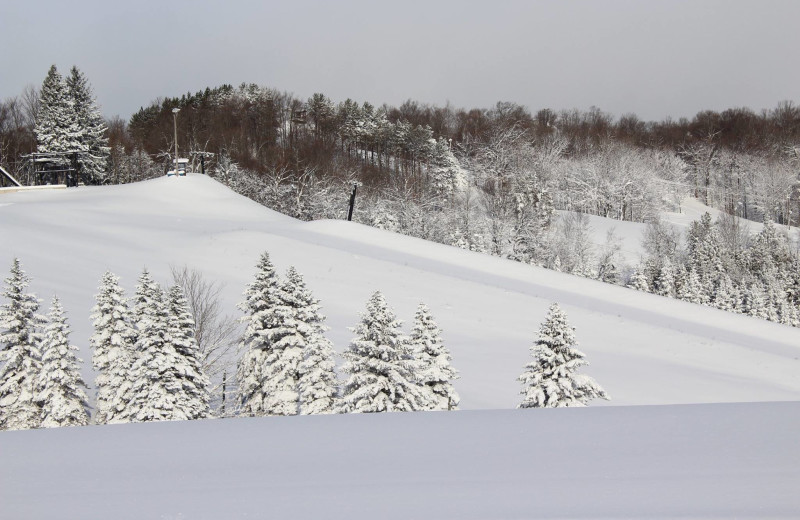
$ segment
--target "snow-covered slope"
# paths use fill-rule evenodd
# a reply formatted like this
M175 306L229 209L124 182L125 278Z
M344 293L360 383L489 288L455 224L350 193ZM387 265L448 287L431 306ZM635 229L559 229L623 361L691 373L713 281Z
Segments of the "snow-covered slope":
M641 260L643 253L641 242L647 225L642 223L622 221L591 215L585 215L589 225L589 238L597 251L605 245L609 231L613 231L614 237L618 240L621 247L621 255L625 263L631 266L637 265ZM687 197L681 203L677 211L661 213L661 220L670 225L681 233L685 237L691 223L697 221L707 212L715 222L721 212L714 208L705 205L697 199ZM778 225L777 227L786 233L794 247L800 247L800 228ZM747 230L752 236L758 233L764 228L762 223L741 219L740 223L743 230ZM566 216L570 212L558 211L559 216Z
M56 291L72 319L73 338L88 361L89 313L101 274L109 268L122 277L129 294L144 265L159 279L168 283L170 265L188 265L227 285L222 297L232 314L261 251L268 250L279 269L295 264L323 304L337 349L342 351L371 291L382 289L401 317L411 320L418 301L425 301L437 319L463 378L455 382L467 411L453 412L235 419L0 432L0 518L162 519L275 518L676 518L799 518L800 403L675 404L750 401L800 400L800 330L338 221L300 223L266 209L201 176L159 179L134 185L0 194L0 262L8 268L16 255L34 281L32 287L46 303ZM667 406L594 406L587 409L513 410L519 399L517 381L536 330L552 300L562 304L591 363L587 370L612 395L611 405L671 404Z
M93 520L289 518L369 520L384 519L669 518L796 518L800 515L800 444L795 437L800 426L800 402L540 410L510 410L244 419L107 426L0 433L0 517L11 519L70 519Z
M380 289L401 317L410 320L419 301L429 304L462 377L456 383L464 409L513 408L519 401L517 377L528 359L528 349L551 301L559 302L575 327L578 340L591 365L586 370L609 392L615 405L782 400L800 400L800 330L407 237L343 221L297 222L233 193L210 178L195 175L184 178L163 178L132 185L4 194L0 200L0 265L10 266L13 257L19 257L33 281L32 288L48 305L54 291L62 299L74 331L72 338L88 361L89 314L101 275L107 268L120 275L129 295L144 265L161 281L169 282L170 265L197 267L209 278L225 283L225 304L233 315L260 253L267 249L279 270L294 264L321 301L335 346L340 353L352 337L350 332L372 291ZM84 374L92 380L87 362Z

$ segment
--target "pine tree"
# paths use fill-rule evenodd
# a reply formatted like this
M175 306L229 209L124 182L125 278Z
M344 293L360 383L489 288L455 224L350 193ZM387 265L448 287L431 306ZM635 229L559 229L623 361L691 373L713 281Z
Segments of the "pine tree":
M279 285L274 305L264 313L264 321L270 325L264 331L269 347L263 362L261 390L264 396L264 413L268 415L294 415L298 414L299 398L299 368L302 361L308 338L312 332L311 326L304 321L302 306L304 302L296 297L294 284L303 280L291 266L287 273L287 278Z
M135 329L135 340L128 367L120 370L120 387L114 399L116 412L112 422L133 422L168 419L171 412L169 401L155 403L148 394L151 383L157 381L160 376L160 370L152 365L161 360L160 355L166 351L168 321L163 291L158 283L153 280L148 270L145 267L137 282L133 303L133 322ZM159 389L163 391L166 381L162 381Z
M416 371L417 382L429 391L431 399L428 410L457 410L460 398L451 381L459 378L458 373L450 364L451 356L441 339L441 331L435 322L426 304L420 304L415 315L415 319L410 338L416 363Z
M452 153L450 143L441 138L433 143L433 158L432 163L429 169L429 182L434 193L439 196L446 198L450 198L456 193L466 188L467 186L466 174L459 162Z
M631 277L628 287L638 290L646 292L650 292L650 288L648 283L647 278L644 273L641 269L636 269Z
M723 264L723 249L718 231L712 223L710 214L706 211L699 221L692 222L687 233L687 243L688 261L690 268L696 272L698 280L703 287L708 289L717 273L724 271Z
M713 299L713 305L719 309L731 312L739 312L742 305L741 298L739 292L731 281L729 276L723 272L718 277L715 283L715 289Z
M523 373L518 379L523 385L522 393L524 397L518 408L585 406L589 400L596 398L609 399L608 395L591 377L576 373L577 369L588 364L585 360L585 354L578 350L573 328L568 324L565 314L555 302L550 308L547 315L538 332L538 339L530 349L534 360L527 364Z
M664 259L662 266L657 275L653 283L654 289L654 293L661 296L674 297L675 293L674 282L675 284L673 267L669 259Z
M749 249L747 261L749 271L765 284L771 284L773 279L783 280L788 277L787 272L791 270L792 258L785 236L780 233L771 220L767 220L762 230L755 238L752 245Z
M178 326L169 314L168 303L160 286L151 281L145 270L137 288L137 303L138 309L136 357L129 372L131 387L124 399L125 407L119 416L119 420L135 422L166 420L187 420L206 417L208 412L207 400L203 403L202 392L204 378L178 350L171 340L170 333L175 331Z
M80 373L79 365L80 361L74 353L78 348L69 344L70 329L64 311L58 298L54 296L42 344L42 369L39 375L37 400L42 408L42 427L79 426L87 425L89 421L88 399L85 391L87 387Z
M343 387L342 410L347 413L425 410L428 405L428 395L415 383L414 366L409 340L398 330L401 323L387 304L382 294L378 291L372 295L359 324L352 329L356 336L343 354L345 360L343 371L349 375Z
M743 312L750 316L756 317L762 319L768 319L769 315L767 307L768 303L763 289L758 281L752 281L745 287L744 294Z
M175 285L170 288L167 299L168 331L170 346L174 348L179 357L179 369L176 375L181 382L181 399L179 403L183 414L190 419L207 418L210 412L210 382L204 373L200 356L200 352L194 333L195 323L182 289L179 285Z
M153 280L148 270L144 268L142 273L137 281L137 285L133 299L133 317L134 323L137 328L141 328L139 323L142 319L147 318L153 309L154 301L158 294L163 292L158 283Z
M38 378L41 371L41 353L40 348L42 337L37 328L44 323L44 318L37 314L39 307L39 301L35 295L25 292L30 280L22 269L19 260L14 258L9 278L5 279L7 286L3 294L8 300L0 309L0 360L5 361L0 370L0 429L14 430L40 427L41 419L41 408L36 399Z
M102 278L91 317L94 327L94 333L89 340L93 350L92 364L96 372L95 386L97 390L94 421L98 424L114 422L118 414L124 410L124 403L123 397L129 392L131 383L128 372L135 358L135 350L136 334L131 313L123 290L119 285L119 278L108 270Z
M81 150L85 150L86 154L79 154L78 163L84 175L95 182L101 182L105 179L107 170L107 163L110 152L106 136L106 126L86 77L74 65L66 82L74 108L74 115L78 128L79 133L77 137Z
M335 354L332 344L324 335L326 328L324 324L325 316L321 314L319 303L306 286L302 277L293 267L287 271L284 294L297 310L298 320L305 325L299 329L304 339L303 358L298 367L299 410L301 414L322 414L338 412L338 381L335 369Z
M250 416L259 416L268 414L270 396L265 392L265 368L272 349L272 343L276 321L275 308L282 304L280 282L268 255L265 251L261 256L258 264L254 282L248 285L244 293L245 301L239 304L239 308L246 314L241 320L245 325L242 345L244 352L237 371L238 392L237 399L240 414Z
M37 152L42 153L86 152L86 148L80 141L80 129L75 117L75 106L63 77L58 72L54 64L50 69L43 83L40 93L40 107L38 111L34 131L37 141ZM62 158L61 162L65 165L69 162L69 158Z
M703 288L697 273L693 268L691 268L687 278L678 293L678 298L691 303L700 304L706 303L705 299L703 296Z

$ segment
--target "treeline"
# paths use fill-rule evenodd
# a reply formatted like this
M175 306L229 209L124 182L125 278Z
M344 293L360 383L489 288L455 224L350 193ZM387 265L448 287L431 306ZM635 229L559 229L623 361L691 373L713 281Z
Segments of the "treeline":
M308 181L328 183L347 193L352 182L362 183L362 191L384 201L398 199L421 201L434 195L447 196L468 184L489 198L519 199L518 184L536 185L534 191L545 193L556 209L578 211L623 220L646 221L687 194L707 204L743 218L792 225L800 224L800 109L789 101L758 113L746 108L701 112L690 119L643 122L631 113L615 118L594 107L586 111L541 109L534 113L519 104L502 102L489 109L438 107L407 101L398 107L373 105L352 100L335 101L319 93L306 99L253 84L228 85L156 100L134 114L128 122L116 118L106 122L109 151L105 175L93 176L96 182L129 182L165 173L174 156L174 109L178 109L178 149L190 158L196 171L203 161L209 170L230 171L232 166L257 176L279 177L282 191L301 190ZM0 104L0 160L12 169L22 167L19 157L36 149L35 125L47 101L44 85L40 92L33 88ZM314 213L298 211L299 218L318 218Z
M240 336L217 319L215 285L203 282L193 271L179 270L172 273L177 282L165 291L145 269L138 280L133 298L127 298L117 276L108 271L103 275L91 316L95 329L90 339L96 396L92 414L75 347L69 343L70 327L57 297L48 316L39 315L39 298L26 290L30 281L15 258L2 295L7 300L0 308L0 430L166 420L188 420L215 417L439 410L457 410L460 399L451 382L459 375L450 365L451 355L442 342L441 332L425 304L418 306L410 336L403 333L398 320L379 291L372 295L343 357L344 382L339 380L332 343L325 338L325 318L301 275L292 267L281 279L265 253L261 256L253 282L246 287L242 304L244 331Z
M185 270L172 273L178 282L166 291L144 270L138 280L133 298L127 298L117 276L109 271L103 274L91 317L95 329L90 339L96 391L93 414L74 345L70 344L68 318L57 296L47 317L39 315L39 298L26 290L30 280L15 258L3 294L7 301L0 308L0 430L243 416L282 416L316 414L456 410L461 400L451 381L460 378L428 306L419 304L410 335L403 334L401 324L379 290L372 295L352 332L356 335L342 354L344 381L337 374L334 348L325 335L325 316L301 276L292 266L281 279L266 253L261 254L253 282L247 285L240 307L244 332L233 340L237 345L234 403L226 405L226 372L222 372L221 392L215 392L209 374L232 361L202 338L217 324L212 308L210 321L207 286ZM584 406L594 398L610 398L592 378L577 371L588 363L577 347L574 332L560 306L552 304L530 350L532 359L517 380L522 384L520 408ZM220 397L212 408L215 393Z
M230 164L258 176L280 177L283 189L312 181L334 183L337 190L349 191L345 184L360 182L364 190L385 201L398 198L419 201L435 195L448 195L469 184L490 198L515 199L520 183L537 185L535 191L547 192L555 209L578 211L622 220L647 221L663 208L675 208L681 197L691 195L709 205L747 219L797 225L800 220L800 194L797 173L800 162L800 110L789 101L758 114L746 108L699 112L694 118L646 123L629 114L616 119L598 109L562 111L543 109L533 114L515 103L499 103L491 109L461 109L424 105L409 100L398 108L346 100L337 103L320 93L304 100L273 89L244 84L236 88L229 85L157 101L135 113L127 127L120 121L111 125L110 139L118 157L139 150L166 165L173 145L173 108L179 108L179 149L188 151L197 171L201 155L215 154L208 166L228 171ZM297 212L299 218L318 218L306 212Z

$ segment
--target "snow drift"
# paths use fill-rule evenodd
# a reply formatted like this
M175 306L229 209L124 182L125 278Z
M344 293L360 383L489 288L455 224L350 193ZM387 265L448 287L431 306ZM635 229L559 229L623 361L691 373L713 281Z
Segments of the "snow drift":
M795 438L800 424L800 403L755 403L741 404L408 413L211 420L70 428L0 433L0 518L80 518L84 520L268 518L390 519L583 518L796 518L800 513L800 497L795 490L800 479L800 446Z

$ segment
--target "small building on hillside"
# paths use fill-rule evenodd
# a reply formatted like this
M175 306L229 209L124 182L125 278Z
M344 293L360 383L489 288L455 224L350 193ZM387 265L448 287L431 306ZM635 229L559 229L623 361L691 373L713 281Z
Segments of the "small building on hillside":
M175 176L176 174L179 176L185 176L188 170L190 170L189 165L189 159L185 158L179 158L177 161L177 173L174 168L167 171L167 176Z
M82 173L78 155L85 152L75 151L62 152L34 153L23 156L28 162L28 185L54 185L77 186L82 182L86 179L81 179Z

